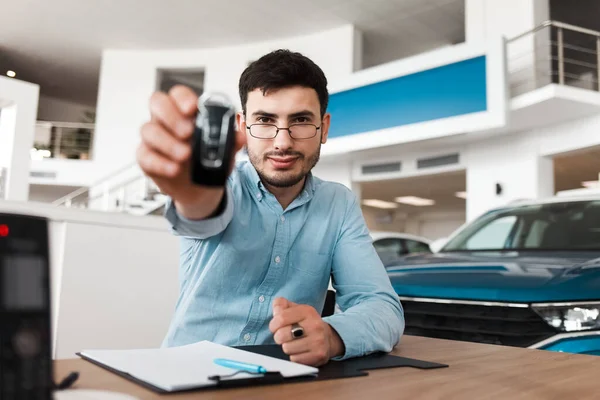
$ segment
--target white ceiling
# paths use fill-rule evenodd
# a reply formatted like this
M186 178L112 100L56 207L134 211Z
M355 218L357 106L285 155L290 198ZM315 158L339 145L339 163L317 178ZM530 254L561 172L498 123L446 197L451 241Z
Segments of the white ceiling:
M464 0L261 0L105 0L99 1L65 0L7 0L2 2L0 13L0 73L5 74L8 69L17 71L17 78L40 84L42 94L93 105L96 101L101 51L105 48L203 48L246 43L281 37L312 33L351 23L364 32L364 67L370 66L445 45L462 42L464 38Z

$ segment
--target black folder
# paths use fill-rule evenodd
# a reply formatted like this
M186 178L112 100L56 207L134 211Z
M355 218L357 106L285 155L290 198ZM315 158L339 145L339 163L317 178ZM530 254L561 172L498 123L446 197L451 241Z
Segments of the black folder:
M287 383L309 382L333 379L359 377L368 375L368 370L402 367L411 367L421 369L434 369L447 367L449 365L396 356L385 353L376 353L365 356L339 361L331 361L323 366L319 367L319 372L317 376L305 376L290 378L285 378L277 372L271 372L255 377L244 379L218 379L216 386L204 387L178 391L179 392L203 391L227 388L234 388ZM139 385L158 393L164 394L176 392L172 391L166 391L151 384L103 364L78 353L81 358L110 371ZM235 348L289 361L289 358L278 345L259 345L257 346L239 346Z
M368 375L368 370L402 367L411 367L421 369L432 369L449 367L449 365L408 358L390 355L386 353L375 353L370 355L339 361L331 361L323 366L319 367L319 372L317 377L311 378L302 377L296 378L292 378L293 380L304 381L308 380L315 381L343 378L359 377ZM260 345L258 346L238 346L239 349L289 361L289 356L284 353L280 345Z

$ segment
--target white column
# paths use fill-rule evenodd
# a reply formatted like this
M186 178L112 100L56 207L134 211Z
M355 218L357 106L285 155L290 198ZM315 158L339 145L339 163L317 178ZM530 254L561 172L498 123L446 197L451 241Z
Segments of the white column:
M6 168L7 174L4 189L4 196L5 200L28 201L29 189L30 154L33 143L37 113L39 90L39 86L12 78L0 77L0 102L3 106L0 116L0 168Z
M486 6L487 0L465 0L465 41L468 43L480 43L485 41L487 32L486 25Z
M363 65L364 45L363 35L362 31L355 28L353 30L353 55L352 53L353 61L353 71L358 71L363 69Z
M549 20L549 0L465 0L465 35L467 43L482 44L499 37L512 38L523 33L530 31L545 21ZM526 92L550 83L550 32L548 27L533 35L528 35L509 44L507 48L508 67L510 75L511 88L514 95Z
M335 182L343 184L355 193L359 200L361 199L361 188L360 183L354 182L352 180L352 166L350 161L342 160L339 161L329 160L326 162L320 161L314 169L313 174L322 180Z
M494 40L499 36L512 37L532 29L549 18L549 0L465 0L465 31L466 41L470 43L475 42L484 42L487 40Z
M554 194L554 183L553 162L551 158L540 156L536 138L522 138L515 135L510 137L506 137L489 140L469 145L467 153L467 199L466 203L467 221L472 220L492 208L504 205L518 199L534 199L550 197Z

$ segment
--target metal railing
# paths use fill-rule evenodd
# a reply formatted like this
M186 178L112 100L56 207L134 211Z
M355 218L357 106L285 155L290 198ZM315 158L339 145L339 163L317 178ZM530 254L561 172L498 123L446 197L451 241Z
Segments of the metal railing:
M32 159L56 158L67 159L77 159L86 160L92 158L92 146L95 127L95 124L90 123L51 122L39 121L36 124L34 144L30 155Z
M516 96L552 83L577 87L596 91L600 91L600 32L556 21L546 21L530 31L521 34L507 40L507 51L509 75L512 97Z
M82 187L52 202L52 205L70 207L74 205L81 206L86 205L91 196L89 196L91 188L97 188L101 186L105 188L105 191L110 191L109 185L111 180L115 180L120 175L128 171L137 166L137 163L133 162L122 167L112 172L94 183L88 187Z
M144 175L135 162L123 167L109 174L88 187L82 187L56 200L52 204L56 206L91 209L105 211L124 212L149 213L162 204L156 200L161 193L151 180Z

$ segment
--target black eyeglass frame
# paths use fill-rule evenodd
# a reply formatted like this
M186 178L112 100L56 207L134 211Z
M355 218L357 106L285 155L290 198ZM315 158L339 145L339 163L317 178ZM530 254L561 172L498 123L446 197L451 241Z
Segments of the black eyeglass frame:
M274 124L260 123L248 125L245 127L253 138L269 140L276 138L280 130L287 130L291 138L295 140L306 140L314 138L323 125L319 126L310 123L292 124L287 128L281 128ZM252 126L270 126L276 128L276 131L273 137L260 137L253 135L251 130ZM307 137L297 138L293 136L292 130L294 126L311 126L315 127L315 132L313 136Z

